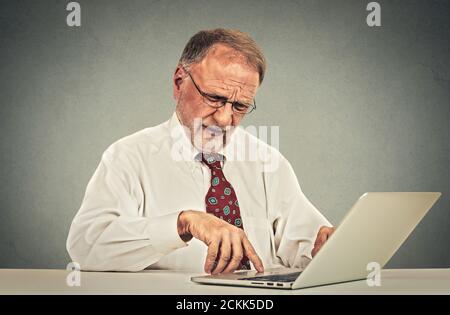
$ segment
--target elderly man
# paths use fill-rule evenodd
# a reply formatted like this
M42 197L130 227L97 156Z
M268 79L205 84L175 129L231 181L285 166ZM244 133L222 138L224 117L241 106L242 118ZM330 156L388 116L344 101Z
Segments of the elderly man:
M244 117L256 108L255 95L264 77L266 65L264 56L253 40L246 34L236 30L217 29L198 32L187 43L173 76L173 94L176 101L176 110L170 120L160 125L137 132L114 143L104 153L100 163L88 185L82 205L72 223L67 242L67 249L74 262L78 262L83 270L98 270L137 271L148 268L157 268L199 271L215 274L253 268L260 272L269 267L304 267L321 247L334 230L329 223L305 197L289 162L277 151L238 126ZM264 159L248 158L255 149L265 149ZM276 167L268 167L267 161L277 161Z

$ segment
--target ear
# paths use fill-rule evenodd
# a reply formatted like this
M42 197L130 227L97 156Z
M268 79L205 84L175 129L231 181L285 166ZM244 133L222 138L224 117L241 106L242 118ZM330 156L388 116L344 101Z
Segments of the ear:
M186 76L186 74L181 64L179 64L175 70L173 77L173 96L177 103L181 94L181 90L183 81Z

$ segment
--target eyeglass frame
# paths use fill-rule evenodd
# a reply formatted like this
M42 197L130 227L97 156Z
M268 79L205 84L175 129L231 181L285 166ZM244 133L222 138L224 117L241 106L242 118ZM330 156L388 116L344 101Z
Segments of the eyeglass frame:
M207 98L209 100L214 103L220 103L223 105L217 106L211 105L207 103L203 100L204 103L209 106L216 109L216 110L220 108L225 106L228 103L230 103L232 107L233 113L241 115L246 115L252 113L255 109L256 111L256 101L257 100L253 99L253 104L241 104L243 103L229 101L227 98L217 95L212 95L201 90L199 86L197 84L188 70L187 70L183 67L184 70L188 75L192 81L195 87L199 93L203 98ZM236 111L235 106L235 104L246 107L250 111L244 112L240 112ZM221 100L217 100L215 101L211 99L216 99L219 97L224 98Z

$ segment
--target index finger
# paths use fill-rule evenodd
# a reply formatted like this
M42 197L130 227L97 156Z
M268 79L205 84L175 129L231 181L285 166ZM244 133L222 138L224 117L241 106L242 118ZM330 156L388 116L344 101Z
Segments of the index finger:
M215 266L216 260L216 256L217 258L219 248L219 244L217 241L213 241L209 246L208 248L207 255L205 263L204 269L206 273L211 273L212 270Z
M253 264L258 272L264 272L264 267L262 262L255 250L248 239L245 236L242 241L243 246L244 248L245 254Z

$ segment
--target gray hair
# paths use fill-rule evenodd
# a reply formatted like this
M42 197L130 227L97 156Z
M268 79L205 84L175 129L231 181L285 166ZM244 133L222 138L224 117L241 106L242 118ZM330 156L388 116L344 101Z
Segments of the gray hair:
M235 50L246 58L247 64L259 72L259 83L261 84L264 78L266 67L266 60L261 50L253 39L247 34L238 30L217 28L218 29L205 30L200 31L190 38L182 53L179 63L187 67L192 64L200 62L206 55L212 46L220 43L228 46Z

